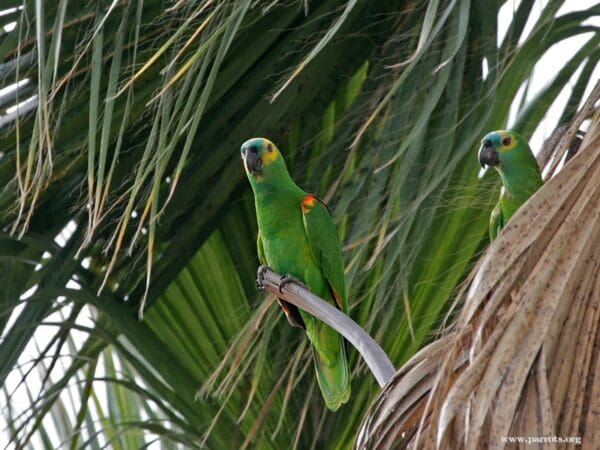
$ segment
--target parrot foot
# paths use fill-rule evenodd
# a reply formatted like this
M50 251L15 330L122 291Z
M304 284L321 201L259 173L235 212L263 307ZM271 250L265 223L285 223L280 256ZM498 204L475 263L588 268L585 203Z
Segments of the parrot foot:
M258 291L263 292L265 291L264 282L264 275L266 271L267 267L268 266L262 265L261 264L258 268L257 272L256 287Z
M281 276L278 287L280 293L283 293L282 288L287 284L291 282L295 282L296 283L304 286L303 282L302 284L298 279L289 274L284 274L286 275Z

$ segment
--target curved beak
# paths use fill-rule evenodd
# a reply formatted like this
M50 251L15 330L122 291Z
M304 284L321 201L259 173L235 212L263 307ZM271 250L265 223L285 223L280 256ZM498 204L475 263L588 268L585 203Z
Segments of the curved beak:
M244 144L241 149L242 157L246 171L246 172L256 176L261 174L262 169L262 159L258 151L257 146L253 145L248 145Z
M482 144L479 150L478 155L478 159L483 169L486 166L497 166L500 164L500 160L499 155L497 151L489 140L485 140Z

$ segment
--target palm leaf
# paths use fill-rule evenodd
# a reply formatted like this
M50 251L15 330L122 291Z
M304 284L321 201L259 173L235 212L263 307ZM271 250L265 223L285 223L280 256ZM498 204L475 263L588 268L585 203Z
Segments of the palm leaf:
M165 448L175 445L242 448L349 448L367 404L379 390L354 354L353 402L335 416L321 408L304 341L253 288L256 266L254 213L238 155L239 144L252 135L268 135L281 144L297 183L329 200L343 237L352 317L377 339L398 367L431 338L484 241L487 219L497 185L478 179L474 146L485 130L505 127L512 100L548 47L583 32L599 33L585 19L599 14L598 7L557 17L562 1L548 2L529 36L522 36L530 8L518 7L504 42L496 41L498 5L483 1L423 2L342 2L331 0L315 3L234 1L176 2L166 5L158 0L84 3L9 0L1 7L23 6L0 19L17 23L13 31L0 35L0 87L21 81L19 88L0 98L0 212L0 322L3 383L9 386L5 414L12 443L25 445L101 447L109 441L125 447L141 444L140 435L157 434ZM589 43L568 63L550 88L521 110L526 135L532 133L547 110L549 98L567 84L570 75L586 63L573 95L581 96L592 72L588 66L597 56L597 47ZM63 417L66 436L50 434L53 407L71 394L77 412ZM14 413L23 388L40 376L48 378L24 415ZM50 326L55 347L29 352L28 342ZM49 356L48 375L33 370L17 375L16 364L26 357L38 365ZM91 374L109 367L109 357L116 371L100 380ZM578 103L574 96L565 109L565 118L572 117ZM116 400L111 415L101 392ZM18 298L34 285L38 288L30 298ZM135 318L145 299L145 321ZM59 358L71 338L77 344ZM486 78L481 75L484 59L490 68ZM35 95L17 110L7 109ZM53 314L64 309L65 320Z
M422 448L477 448L481 446L505 446L513 436L547 436L576 437L586 445L593 445L598 425L594 411L598 408L594 375L597 371L596 353L598 318L598 272L599 206L600 194L596 180L600 173L600 114L596 112L577 155L518 211L507 227L482 256L457 300L462 304L462 310L446 334L420 351L406 363L384 389L365 418L356 448L393 448L418 446ZM584 109L570 128L576 130L590 111ZM599 84L587 104L592 106L600 97ZM568 146L558 147L557 157L562 158Z

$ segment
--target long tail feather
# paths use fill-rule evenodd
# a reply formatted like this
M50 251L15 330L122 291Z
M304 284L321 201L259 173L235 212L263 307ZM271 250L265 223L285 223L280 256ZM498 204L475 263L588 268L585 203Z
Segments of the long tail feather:
M335 360L326 357L313 347L313 353L315 364L315 368L319 385L327 407L333 411L338 410L340 406L348 401L351 392L350 373L347 360L344 342L340 335L339 339L340 345L340 349L336 356Z

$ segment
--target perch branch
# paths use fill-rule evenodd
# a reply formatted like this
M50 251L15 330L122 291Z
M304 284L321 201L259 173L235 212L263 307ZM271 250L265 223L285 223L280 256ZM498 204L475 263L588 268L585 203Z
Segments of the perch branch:
M386 354L374 339L368 334L355 322L331 304L311 292L302 284L294 280L290 280L280 287L281 276L268 267L260 266L258 283L266 291L293 304L332 327L348 340L358 351L375 377L380 387L384 386L397 371Z

